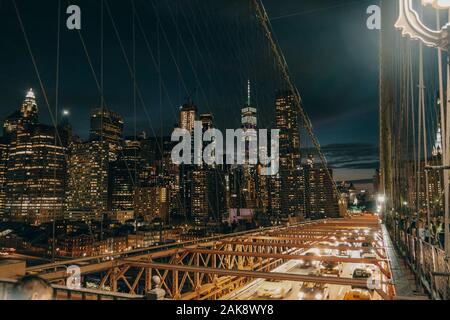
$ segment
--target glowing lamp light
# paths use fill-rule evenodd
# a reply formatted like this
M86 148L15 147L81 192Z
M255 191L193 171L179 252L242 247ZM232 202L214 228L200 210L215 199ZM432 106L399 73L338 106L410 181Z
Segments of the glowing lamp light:
M450 0L422 0L422 4L425 6L427 5L431 5L436 9L450 9Z
M422 22L418 13L413 7L413 0L399 0L399 17L394 26L401 31L403 36L409 37L414 40L419 40L427 46L441 49L447 51L450 45L450 35L448 29L450 25L448 23L439 30L433 30L428 27ZM431 5L436 9L450 9L450 0L422 0L422 5Z
M26 98L31 99L35 99L35 95L33 89L29 89L29 90L26 95Z
M66 109L62 111L63 116L69 116L70 115L70 111Z

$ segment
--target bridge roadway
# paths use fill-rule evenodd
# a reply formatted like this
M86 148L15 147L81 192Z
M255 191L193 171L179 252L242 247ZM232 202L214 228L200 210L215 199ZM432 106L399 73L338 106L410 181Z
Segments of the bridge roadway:
M221 299L260 299L257 289L269 282L289 283L292 289L283 299L298 299L298 292L304 283L316 283L326 285L330 299L342 299L344 294L353 286L367 288L368 280L352 279L354 268L366 268L371 270L381 284L376 290L371 290L373 299L391 299L395 294L395 289L391 281L391 271L380 222L376 216L369 215L346 219L324 220L303 223L296 225L262 229L254 231L132 251L126 253L99 256L31 267L27 269L27 273L37 275L50 281L63 293L59 298L68 298L73 299L91 297L119 299L143 298L143 294L152 289L151 278L156 275L161 279L161 285L170 299L194 300ZM90 276L99 280L95 291L83 289L75 290L63 290L67 276L67 268L72 265L79 265L83 277ZM341 271L339 276L327 276L315 270L298 268L299 261L310 261L317 266L325 262L337 263ZM337 252L348 252L348 256L338 255ZM315 256L305 254L309 252L316 252Z

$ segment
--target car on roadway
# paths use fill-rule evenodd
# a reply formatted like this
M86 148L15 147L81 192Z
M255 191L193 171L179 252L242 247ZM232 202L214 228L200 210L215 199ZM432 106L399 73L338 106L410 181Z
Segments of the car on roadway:
M360 268L356 268L353 272L353 276L352 274L353 279L367 279L371 277L372 275L372 274L369 270Z
M333 254L333 250L332 249L324 248L318 248L319 256L331 256ZM333 245L329 242L321 242L320 241L319 246L331 246Z
M377 255L373 252L366 252L362 254L361 257L363 259L375 259L375 260L377 259Z
M298 299L301 300L327 300L329 297L328 286L324 284L310 283L305 282L300 289L299 293L298 294Z
M339 249L337 253L338 256L341 257L350 257L350 250L343 249ZM346 242L341 242L339 245L339 246L344 247L351 247L350 243Z
M339 262L331 261L323 261L320 267L320 274L323 276L338 276L339 278L341 271L341 265Z
M372 273L370 270L361 268L357 268L353 271L352 278L355 280L365 280L370 281L368 280L372 277ZM368 286L357 286L353 285L352 288L352 289L359 288L365 288Z
M298 265L299 268L304 269L308 269L314 267L316 267L318 263L318 261L316 261L308 259L303 259L305 260L299 260ZM304 255L306 257L313 257L317 256L316 253L312 252L309 252Z
M281 299L285 298L290 291L292 291L292 283L288 281L264 281L264 282L258 289L256 293L259 298L280 299Z
M372 247L372 243L365 241L367 242L362 242L361 246L364 248L367 248Z
M346 292L343 300L349 300L347 301L354 300L372 300L369 292L362 290L351 290L347 292Z

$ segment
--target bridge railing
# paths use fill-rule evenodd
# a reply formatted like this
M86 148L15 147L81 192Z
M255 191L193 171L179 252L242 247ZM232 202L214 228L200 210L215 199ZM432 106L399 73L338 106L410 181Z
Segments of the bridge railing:
M71 289L64 286L52 285L54 292L54 299L57 300L143 300L145 296L139 295L134 295L104 291L89 289ZM13 298L13 289L16 282L15 280L0 279L0 300L9 300Z
M450 262L447 258L445 252L439 248L399 229L397 225L393 231L396 244L398 248L406 259L408 264L415 274L418 281L434 299L450 300Z

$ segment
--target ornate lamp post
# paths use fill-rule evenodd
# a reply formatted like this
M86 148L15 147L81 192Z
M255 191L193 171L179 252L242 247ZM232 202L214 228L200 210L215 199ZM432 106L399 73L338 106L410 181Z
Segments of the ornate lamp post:
M449 30L450 24L448 23L439 30L433 30L427 27L421 20L418 13L413 7L412 0L399 0L399 17L395 25L395 27L401 30L404 36L408 36L412 39L422 41L425 45L447 51L450 44L450 37ZM450 0L422 0L422 4L425 5L432 4L437 9L450 9Z
M422 22L418 13L413 7L413 0L399 0L399 17L394 26L401 31L403 36L407 36L414 40L419 40L428 47L438 48L440 101L444 101L444 88L443 84L442 55L442 51L450 52L450 22L441 27L438 22L437 31L428 27ZM446 108L448 112L445 112L445 108L443 103L441 103L441 115L442 133L444 137L442 154L443 164L444 176L445 208L445 247L447 258L450 257L450 232L449 228L450 218L449 214L450 210L449 179L450 159L448 152L450 148L450 113L450 61L447 54L447 99ZM450 18L450 0L421 0L422 5L431 5L437 10L445 10L449 11ZM439 18L439 11L437 13Z

